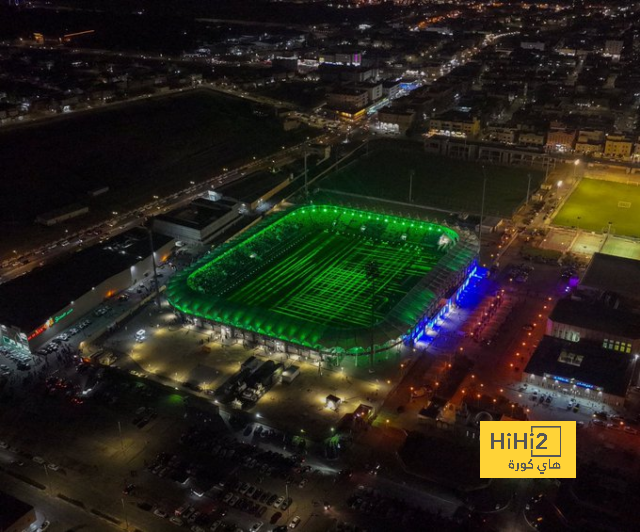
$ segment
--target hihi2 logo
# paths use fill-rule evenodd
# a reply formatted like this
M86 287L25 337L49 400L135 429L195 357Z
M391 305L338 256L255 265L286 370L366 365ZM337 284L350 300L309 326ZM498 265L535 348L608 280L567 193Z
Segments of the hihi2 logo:
M480 478L576 478L576 423L572 421L550 422L510 421L480 421Z

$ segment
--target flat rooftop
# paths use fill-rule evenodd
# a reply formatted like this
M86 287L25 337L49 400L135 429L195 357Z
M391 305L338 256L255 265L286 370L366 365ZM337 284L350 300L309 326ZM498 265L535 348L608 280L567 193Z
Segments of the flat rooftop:
M281 172L273 173L266 171L262 171L250 175L241 180L220 188L219 191L229 198L232 198L244 203L251 203L268 193L288 179L288 176Z
M532 356L525 369L526 373L542 376L546 374L567 379L573 383L580 383L602 388L604 392L618 396L625 397L632 374L634 364L633 355L605 349L598 343L585 341L571 342L557 338L545 336Z
M631 339L640 338L640 314L621 308L614 308L601 301L592 301L574 298L559 299L549 317L551 321L598 331Z
M596 290L603 292L613 292L625 298L629 298L640 299L640 261L622 257L600 253L595 253L586 271L580 284L581 287Z
M29 273L0 286L0 324L16 326L24 332L30 332L45 322L61 309L107 279L131 267L149 255L150 247L148 232L141 228L136 228L119 235L105 242L72 254L59 261L34 270ZM154 251L158 250L173 239L153 232Z
M215 222L233 210L238 202L228 198L223 198L217 201L214 201L203 198L199 198L188 205L174 210L159 216L156 219L200 230Z
M33 509L31 505L8 494L0 491L0 531L8 530L11 527L21 518Z

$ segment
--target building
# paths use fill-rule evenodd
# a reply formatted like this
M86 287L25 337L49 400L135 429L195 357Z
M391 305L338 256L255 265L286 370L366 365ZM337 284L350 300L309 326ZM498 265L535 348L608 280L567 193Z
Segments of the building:
M200 198L188 205L158 216L154 220L153 225L154 231L177 239L195 242L203 242L231 227L239 218L238 204L234 199L222 198L216 201Z
M580 293L587 295L592 299L598 299L613 294L624 302L628 307L640 309L640 261L632 259L601 253L595 253L591 260L579 286Z
M327 92L327 106L335 110L353 111L356 110L364 109L369 102L369 92L367 89L352 87L337 87Z
M22 532L29 529L37 520L36 514L34 509L31 505L12 496L4 492L0 492L0 532Z
M370 81L365 83L358 83L353 85L354 88L358 90L366 90L368 95L368 102L372 103L380 100L383 96L383 84L380 82Z
M573 150L576 140L576 130L552 129L547 134L546 146L551 150L562 152L568 152Z
M597 342L582 341L577 343L548 336L545 336L539 344L524 370L522 376L522 381L559 392L564 393L568 396L579 396L595 401L617 406L624 404L635 366L635 357L629 354L623 354L602 348Z
M362 62L362 53L359 51L345 51L343 52L325 52L319 55L318 60L319 64L332 64L336 65L359 66Z
M518 129L514 128L495 126L488 126L485 130L484 134L485 140L507 144L515 144L518 137Z
M547 321L546 334L550 336L577 343L584 340L592 341L601 345L605 348L626 354L640 353L640 314L620 304L619 299L614 296L592 299L586 296L578 295L558 301Z
M441 114L436 117L431 119L429 125L429 133L433 135L440 135L466 137L475 137L479 135L481 128L481 124L480 119L468 113L452 110Z
M390 101L396 98L400 95L401 89L401 82L394 80L385 80L382 84L382 91L384 96L386 96Z
M70 322L89 313L106 300L146 278L152 278L154 259L157 265L166 260L174 245L174 238L154 233L151 240L147 229L135 228L103 243L70 255L61 261L44 266L0 286L0 334L3 344L32 351L49 341L68 327ZM152 240L154 249L153 260L150 251Z
M604 55L611 57L615 60L619 60L624 46L624 41L615 39L617 40L606 40L604 47Z
M558 301L547 320L545 336L525 369L523 380L547 387L553 387L572 394L588 397L611 404L623 404L631 382L640 351L640 261L599 253L595 253L581 282L572 296Z
M228 200L233 200L237 202L239 206L240 212L262 210L269 205L269 200L289 185L291 181L290 176L284 174L280 172L273 173L271 172L263 171L249 175L242 180L220 188L220 190Z
M598 155L603 153L604 147L603 143L600 143L587 140L577 140L575 147L575 153L582 155Z
M318 69L318 74L321 80L327 82L334 82L338 81L349 82L364 82L368 80L377 78L378 74L377 69L360 66L347 66L322 63Z
M524 131L519 133L518 140L518 144L523 146L538 147L544 146L546 141L546 134L539 132L528 132Z
M621 135L607 135L604 148L604 157L618 159L622 159L626 160L630 159L634 146L633 140Z
M390 132L404 135L415 123L416 116L414 111L409 108L389 106L391 107L384 107L378 111L378 128L386 132Z
M520 45L521 49L544 51L545 49L545 43L541 41L522 41Z
M46 226L52 226L70 219L78 217L88 213L89 211L89 206L74 204L47 212L40 215L36 218L36 222Z
M604 142L605 138L605 134L603 130L589 129L580 129L578 135L578 142L589 142L600 143Z

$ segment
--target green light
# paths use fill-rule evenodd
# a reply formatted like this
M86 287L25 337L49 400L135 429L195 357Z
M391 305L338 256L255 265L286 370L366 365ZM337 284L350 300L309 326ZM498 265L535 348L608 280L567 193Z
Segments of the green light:
M362 218L372 219L373 214L345 208L312 206L276 214L250 229L228 244L220 246L190 268L173 277L167 289L167 296L171 304L183 312L242 329L322 351L338 349L347 353L368 351L371 339L371 288L365 274L365 265L374 259L380 266L380 276L376 288L377 303L374 312L374 342L381 346L388 345L413 328L430 306L436 304L439 296L430 283L443 283L442 275L453 275L472 260L475 250L471 247L453 245L447 250L438 245L438 237L432 232L433 224L391 216L376 216L376 223L366 225L366 231L361 232ZM441 228L457 242L460 235L447 228ZM410 223L413 230L402 229Z

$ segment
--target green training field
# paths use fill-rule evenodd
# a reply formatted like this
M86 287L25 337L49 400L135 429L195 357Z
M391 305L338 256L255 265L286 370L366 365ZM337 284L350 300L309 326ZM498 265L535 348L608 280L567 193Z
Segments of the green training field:
M483 180L482 163L456 160L425 153L422 143L406 141L372 141L370 154L359 158L344 169L329 176L319 184L321 188L396 201L409 202L410 174L414 171L412 199L415 204L477 215L481 211ZM529 174L531 177L531 194L535 191L543 180L543 173L538 170L495 166L486 163L485 172L487 179L485 205L485 215L511 216L513 212L526 198Z
M372 328L378 345L385 345L408 333L431 306L438 303L441 296L470 264L476 253L476 238L468 235L462 237L452 230L436 224L332 206L307 206L273 216L242 235L239 239L217 249L202 261L171 279L167 292L169 301L181 311L217 322L316 349L361 350L370 345ZM377 263L378 274L375 278L372 316L372 286L367 274L367 265Z
M583 179L556 216L552 222L556 225L570 227L578 227L584 230L602 233L606 231L609 222L613 223L612 230L613 234L640 237L640 187L635 185L589 179Z

